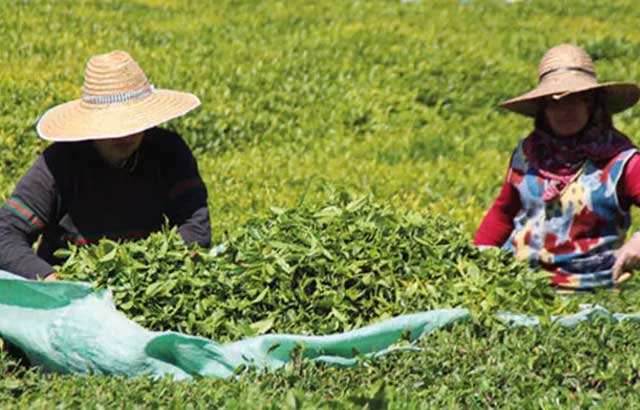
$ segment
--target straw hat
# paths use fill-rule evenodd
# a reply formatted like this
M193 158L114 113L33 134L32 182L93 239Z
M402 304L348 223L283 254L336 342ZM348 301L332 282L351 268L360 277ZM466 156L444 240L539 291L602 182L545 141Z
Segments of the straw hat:
M86 66L82 98L53 107L44 114L37 124L37 132L42 139L53 141L82 141L122 137L140 132L185 114L200 105L199 99L192 94L168 90L156 89L150 83L142 70L129 54L123 51L114 51L109 53L93 56Z
M609 113L616 113L624 110L634 105L640 97L640 91L637 85L630 83L611 82L607 83L598 83L596 79L595 68L592 60L583 48L567 44L563 44L552 48L544 55L539 65L539 82L536 88L522 95L504 102L500 106L520 114L535 117L539 109L543 97L551 96L555 99L560 99L565 96L574 93L592 90L601 90L604 107Z

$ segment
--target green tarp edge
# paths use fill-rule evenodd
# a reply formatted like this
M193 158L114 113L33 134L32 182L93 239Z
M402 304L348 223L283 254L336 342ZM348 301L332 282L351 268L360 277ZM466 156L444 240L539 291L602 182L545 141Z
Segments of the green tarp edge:
M160 377L169 375L178 380L200 377L230 378L239 368L248 367L270 370L279 368L290 362L295 348L306 359L341 366L352 366L357 363L359 355L378 357L398 350L420 350L411 344L436 330L470 319L469 311L464 308L440 309L394 317L353 331L325 336L310 336L279 334L265 335L223 344L206 339L173 332L155 332L146 330L117 311L109 291L95 291L88 284L77 282L39 282L23 280L7 272L0 271L0 336L24 352L31 362L45 371L72 374L87 374ZM640 315L611 314L606 309L591 305L575 315L551 318L563 326L575 326L581 321L602 317L615 321L631 319L640 321ZM501 319L514 326L534 326L540 324L540 318L504 312L499 315Z

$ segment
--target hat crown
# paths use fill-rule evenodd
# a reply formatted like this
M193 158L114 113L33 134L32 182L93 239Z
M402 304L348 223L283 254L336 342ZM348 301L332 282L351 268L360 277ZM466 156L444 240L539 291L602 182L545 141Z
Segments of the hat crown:
M83 88L83 94L86 96L109 96L140 91L151 87L144 72L128 53L124 51L117 50L108 53L94 56L89 60L86 67Z
M546 75L564 70L569 70L589 75L595 78L595 67L591 58L585 50L581 47L568 44L562 44L549 49L542 58L539 65L539 80L543 79Z

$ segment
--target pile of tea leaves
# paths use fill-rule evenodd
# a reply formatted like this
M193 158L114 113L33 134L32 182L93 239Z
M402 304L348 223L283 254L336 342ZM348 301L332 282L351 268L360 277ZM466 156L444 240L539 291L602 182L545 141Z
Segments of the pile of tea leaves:
M222 252L215 255L184 245L177 231L167 229L142 241L122 243L105 240L92 247L75 247L67 252L68 259L60 271L61 279L89 281L112 290L117 307L143 326L156 330L175 330L222 340L232 340L261 333L284 332L322 334L345 331L391 316L443 307L469 307L477 320L485 321L497 310L544 314L562 306L549 287L547 274L532 272L500 250L480 251L457 225L441 217L413 212L400 212L367 197L353 198L346 194L336 194L323 206L300 206L293 209L272 209L268 216L253 219L230 234Z

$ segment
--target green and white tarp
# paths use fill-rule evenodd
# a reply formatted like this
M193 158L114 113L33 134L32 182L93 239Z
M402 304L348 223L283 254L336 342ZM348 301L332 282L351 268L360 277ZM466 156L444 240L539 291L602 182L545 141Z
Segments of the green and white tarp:
M29 281L0 270L0 337L22 350L31 362L46 371L64 373L162 377L169 374L179 381L196 376L227 378L242 366L264 369L277 369L292 360L292 351L298 348L305 359L336 365L351 366L357 364L358 354L377 357L397 350L416 349L412 346L393 346L404 339L413 343L433 331L470 318L468 310L463 308L439 309L396 317L345 333L325 336L266 335L223 344L203 338L172 332L157 332L146 330L117 311L109 291L92 289L89 284L77 282L43 282ZM563 325L574 326L581 321L603 316L615 321L627 319L640 320L638 315L611 314L601 307L592 306L575 315L552 319ZM534 326L539 323L538 318L504 313L501 318L514 325Z

